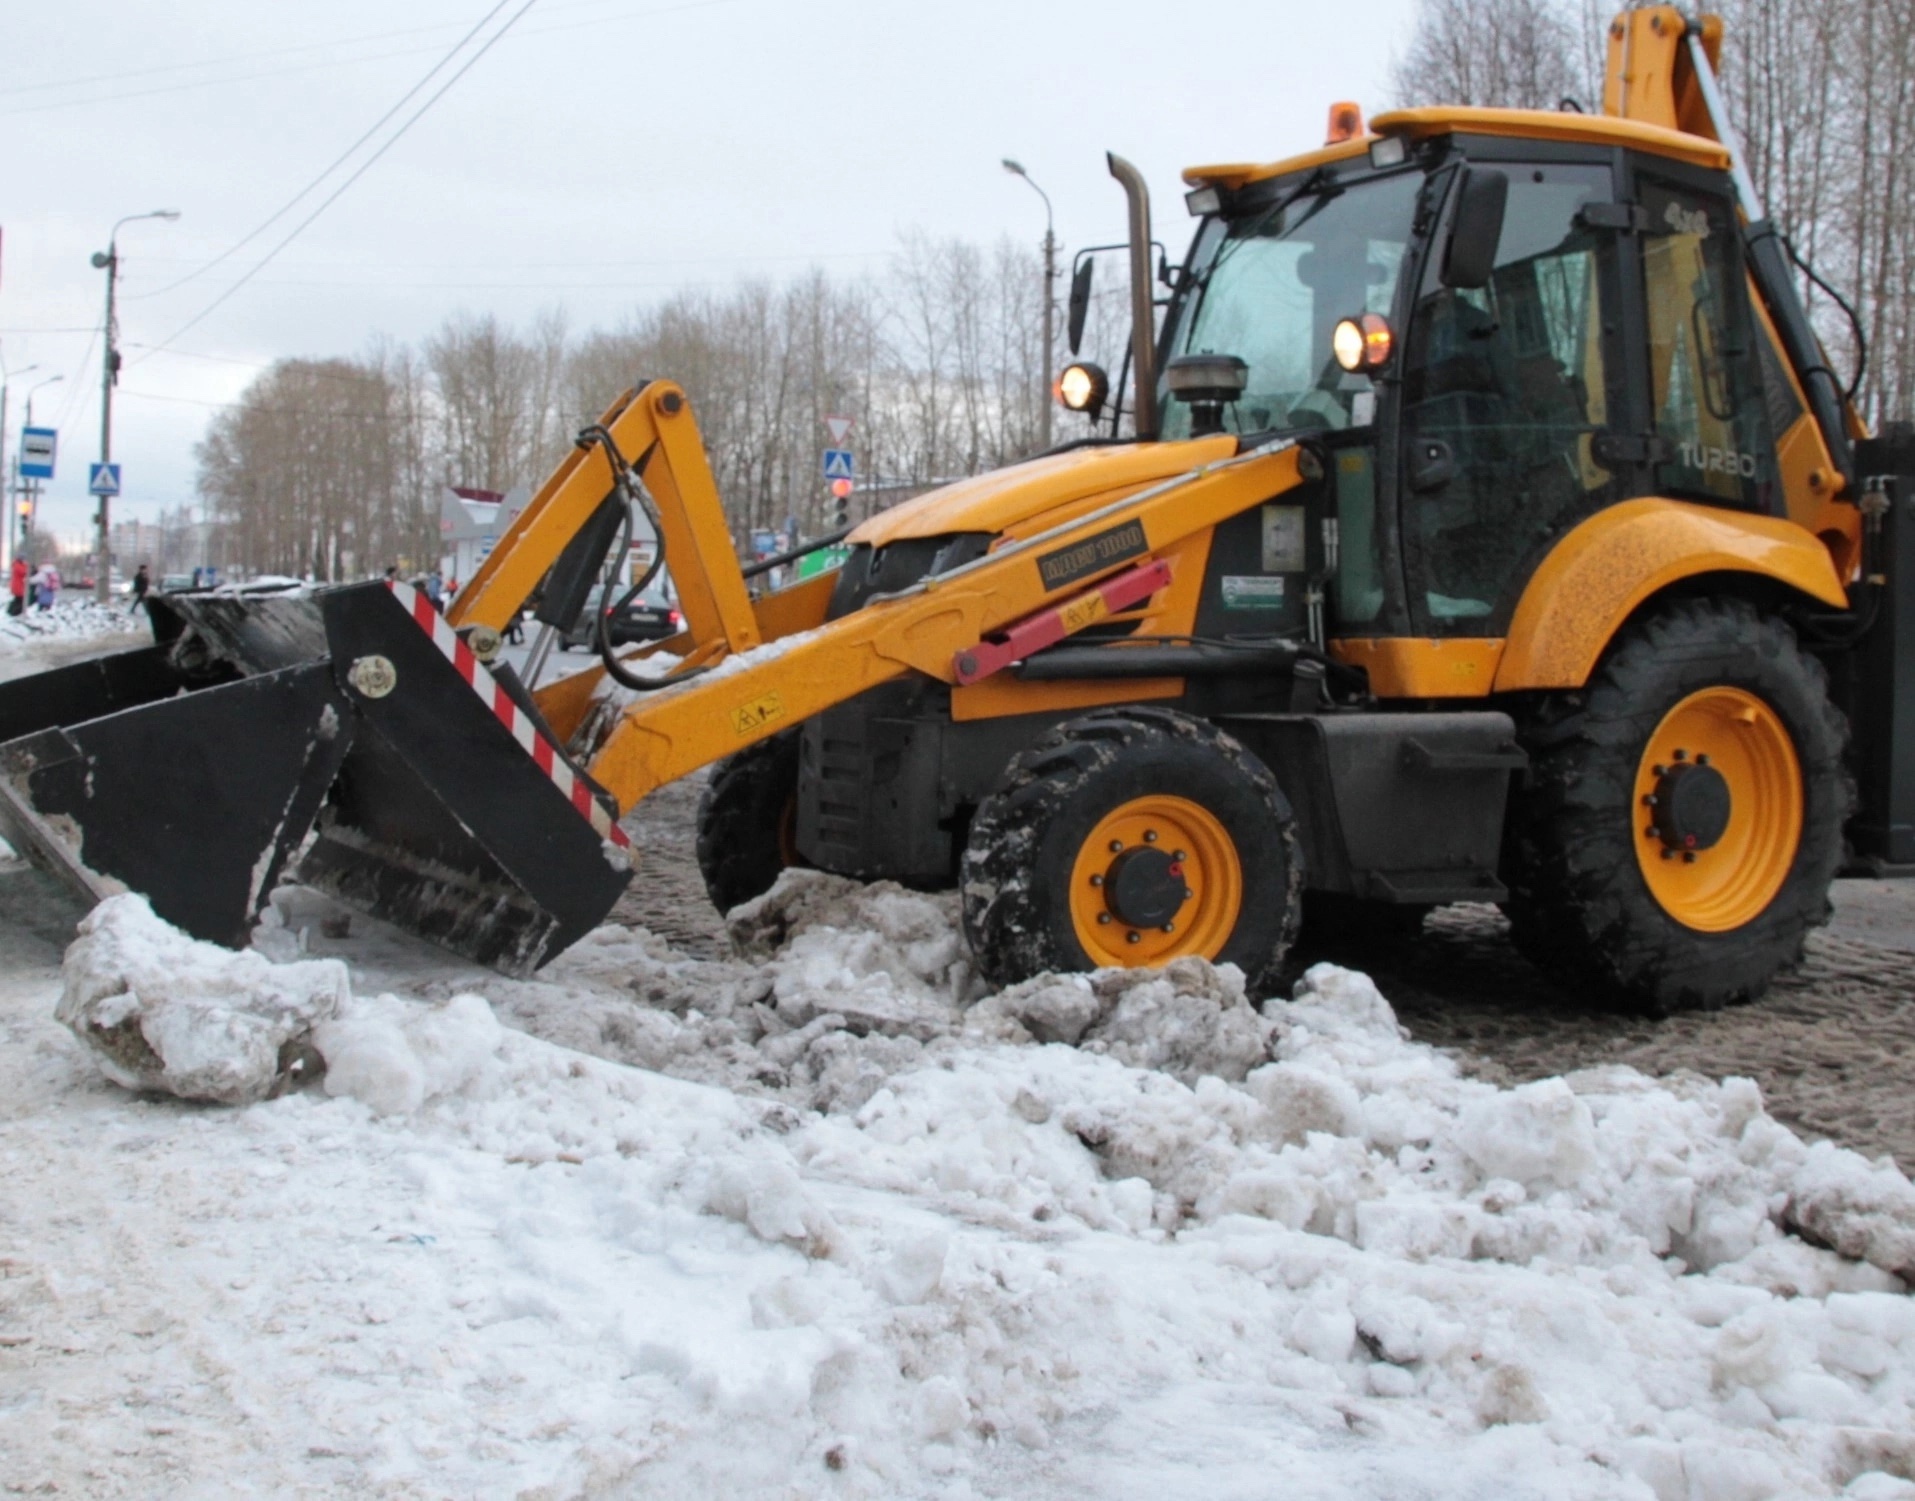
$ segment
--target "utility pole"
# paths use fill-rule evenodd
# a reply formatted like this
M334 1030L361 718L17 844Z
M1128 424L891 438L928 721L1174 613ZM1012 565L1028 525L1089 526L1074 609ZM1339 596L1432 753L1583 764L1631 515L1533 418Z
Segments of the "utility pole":
M124 224L145 219L178 220L180 211L168 209L127 216L116 222L110 235L108 251L93 253L90 264L107 272L102 379L102 401L100 463L105 466L111 462L112 393L121 363L117 340L115 297L118 265L117 232ZM110 497L101 495L96 497L98 505L95 581L95 599L102 606L110 601L112 557L109 528Z
M21 461L16 453L14 464L14 504L17 515L18 541L15 556L25 556L30 542L31 524L36 514L41 485L37 477L30 478L20 475ZM55 374L29 388L25 405L24 428L33 427L33 400L38 391L63 380L63 375Z
M0 484L4 484L4 477L7 471L5 458L6 446L8 400L11 375L15 373L25 374L38 368L38 364L30 365L17 372L5 369L4 360L0 358ZM0 536L0 570L9 567L11 562L11 550L8 544L11 537L10 526Z
M1018 161L1007 158L1001 161L1004 169L1027 182L1043 200L1046 211L1046 233L1044 239L1042 396L1040 410L1040 450L1048 450L1052 445L1052 393L1054 346L1054 295L1057 243L1055 238L1051 201Z

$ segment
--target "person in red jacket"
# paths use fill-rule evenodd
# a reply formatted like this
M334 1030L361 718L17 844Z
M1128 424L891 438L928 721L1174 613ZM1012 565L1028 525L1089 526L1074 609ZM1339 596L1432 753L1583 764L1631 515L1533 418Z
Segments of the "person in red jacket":
M24 613L27 584L30 573L29 565L23 557L16 556L13 560L10 572L10 598L7 612L11 616L19 616Z

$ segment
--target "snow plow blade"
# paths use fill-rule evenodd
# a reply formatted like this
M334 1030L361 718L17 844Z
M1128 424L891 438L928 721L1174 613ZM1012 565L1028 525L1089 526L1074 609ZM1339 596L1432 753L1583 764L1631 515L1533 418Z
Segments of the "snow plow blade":
M158 914L199 938L240 947L281 875L296 863L298 878L361 910L507 973L528 973L588 932L610 909L630 879L629 849L608 799L585 781L414 591L375 583L327 589L299 598L165 597L150 604L158 644L0 686L0 834L91 902L126 888L146 894Z

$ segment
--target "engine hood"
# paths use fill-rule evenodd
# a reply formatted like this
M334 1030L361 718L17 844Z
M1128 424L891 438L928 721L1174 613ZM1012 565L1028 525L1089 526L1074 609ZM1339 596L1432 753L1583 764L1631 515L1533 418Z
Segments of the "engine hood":
M1032 459L935 489L865 520L849 535L849 542L881 548L903 540L969 532L1019 535L1067 519L1071 511L1095 502L1103 502L1236 454L1239 445L1234 434L1192 440L1082 448Z

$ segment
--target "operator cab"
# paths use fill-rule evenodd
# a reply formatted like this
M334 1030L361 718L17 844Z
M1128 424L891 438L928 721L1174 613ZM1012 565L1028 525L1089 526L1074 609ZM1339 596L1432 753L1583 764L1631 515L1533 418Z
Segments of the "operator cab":
M1386 133L1271 168L1196 169L1190 203L1201 218L1169 301L1158 348L1159 438L1177 440L1212 431L1305 437L1329 451L1333 486L1323 527L1329 635L1500 638L1537 564L1576 523L1625 498L1650 494L1780 514L1774 436L1802 413L1750 305L1728 181L1721 171L1635 149L1602 117L1525 115L1525 139L1491 133L1495 111L1410 111L1378 120ZM1242 361L1241 390L1209 407L1181 397L1178 372L1198 359Z

